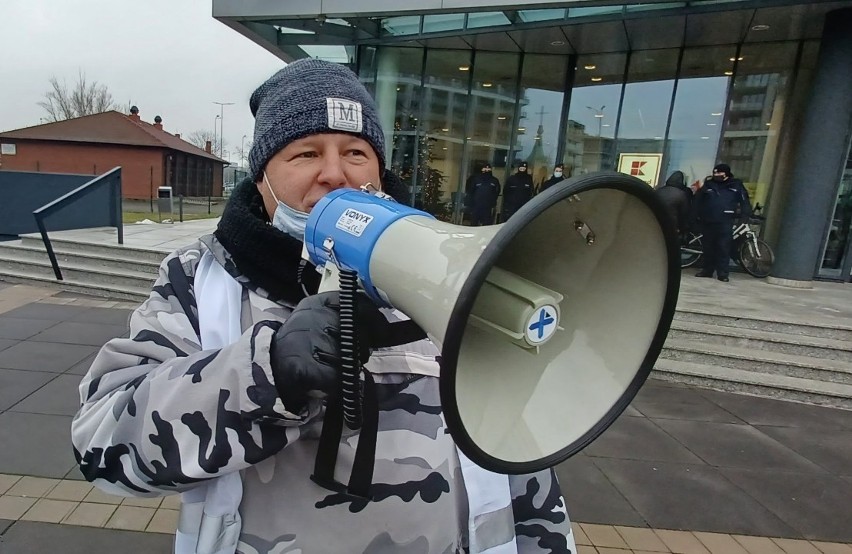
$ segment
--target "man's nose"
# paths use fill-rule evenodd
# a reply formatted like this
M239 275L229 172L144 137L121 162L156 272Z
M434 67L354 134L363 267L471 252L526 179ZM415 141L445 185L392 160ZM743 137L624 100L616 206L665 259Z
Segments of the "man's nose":
M339 155L333 154L324 157L320 174L318 178L319 182L323 185L333 189L344 187L348 184L348 180L344 170L343 163Z

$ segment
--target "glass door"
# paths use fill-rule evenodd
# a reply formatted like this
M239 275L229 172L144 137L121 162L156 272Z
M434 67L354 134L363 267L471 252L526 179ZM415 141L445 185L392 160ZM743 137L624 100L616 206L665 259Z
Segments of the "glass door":
M819 277L846 281L850 281L850 269L852 269L852 242L850 242L850 230L852 230L852 151L850 151L838 191L837 198L825 245Z

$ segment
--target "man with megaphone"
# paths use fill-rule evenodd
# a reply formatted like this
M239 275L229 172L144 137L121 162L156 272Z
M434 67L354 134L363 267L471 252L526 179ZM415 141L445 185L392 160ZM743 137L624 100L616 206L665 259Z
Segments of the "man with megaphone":
M249 104L256 121L250 157L251 177L236 187L215 232L166 257L150 296L131 316L129 338L113 339L102 348L80 387L82 405L72 424L73 449L84 477L111 494L149 497L182 493L182 507L174 546L177 553L360 552L576 552L564 501L552 470L510 476L486 473L459 453L447 429L439 393L439 349L399 312L379 308L362 293L343 307L343 292L317 292L318 274L303 258L305 225L313 208L331 192L361 187L379 189L392 196L400 192L398 180L385 169L385 143L376 107L356 75L342 66L316 60L298 60L275 74L255 91ZM350 354L367 366L363 379L363 421L360 430L344 429L339 416L340 366ZM370 217L351 209L342 225L350 232L365 229Z

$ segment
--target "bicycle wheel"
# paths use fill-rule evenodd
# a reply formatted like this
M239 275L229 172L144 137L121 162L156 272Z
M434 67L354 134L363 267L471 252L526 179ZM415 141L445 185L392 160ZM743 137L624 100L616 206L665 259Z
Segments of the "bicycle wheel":
M774 253L766 242L760 239L756 239L756 247L754 242L750 240L741 244L739 251L739 257L743 268L751 275L760 278L766 277L770 274L774 261Z
M681 268L687 268L693 266L700 260L703 254L703 249L700 234L692 233L688 233L681 244Z

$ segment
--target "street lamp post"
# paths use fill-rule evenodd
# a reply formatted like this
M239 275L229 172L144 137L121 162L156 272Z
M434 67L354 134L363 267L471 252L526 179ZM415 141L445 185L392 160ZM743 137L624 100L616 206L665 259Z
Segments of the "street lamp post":
M214 119L214 125L213 129L214 133L213 138L213 143L212 147L213 149L212 153L216 154L215 153L215 145L217 134L217 122L220 118L220 115L217 114Z
M599 138L601 136L602 128L602 123L604 116L603 112L605 108L605 105L600 107L600 109L592 108L594 107L587 106L587 108L595 113L594 117L598 119L598 123L599 127L598 136Z
M222 158L223 152L223 148L224 136L223 132L224 110L224 106L229 105L233 105L233 102L221 102L213 101L214 104L220 105L220 112L221 110L220 119L220 148L219 157Z
M243 135L241 141L240 156L240 160L241 166L243 165L246 158L244 150L244 143L247 136L248 135Z

